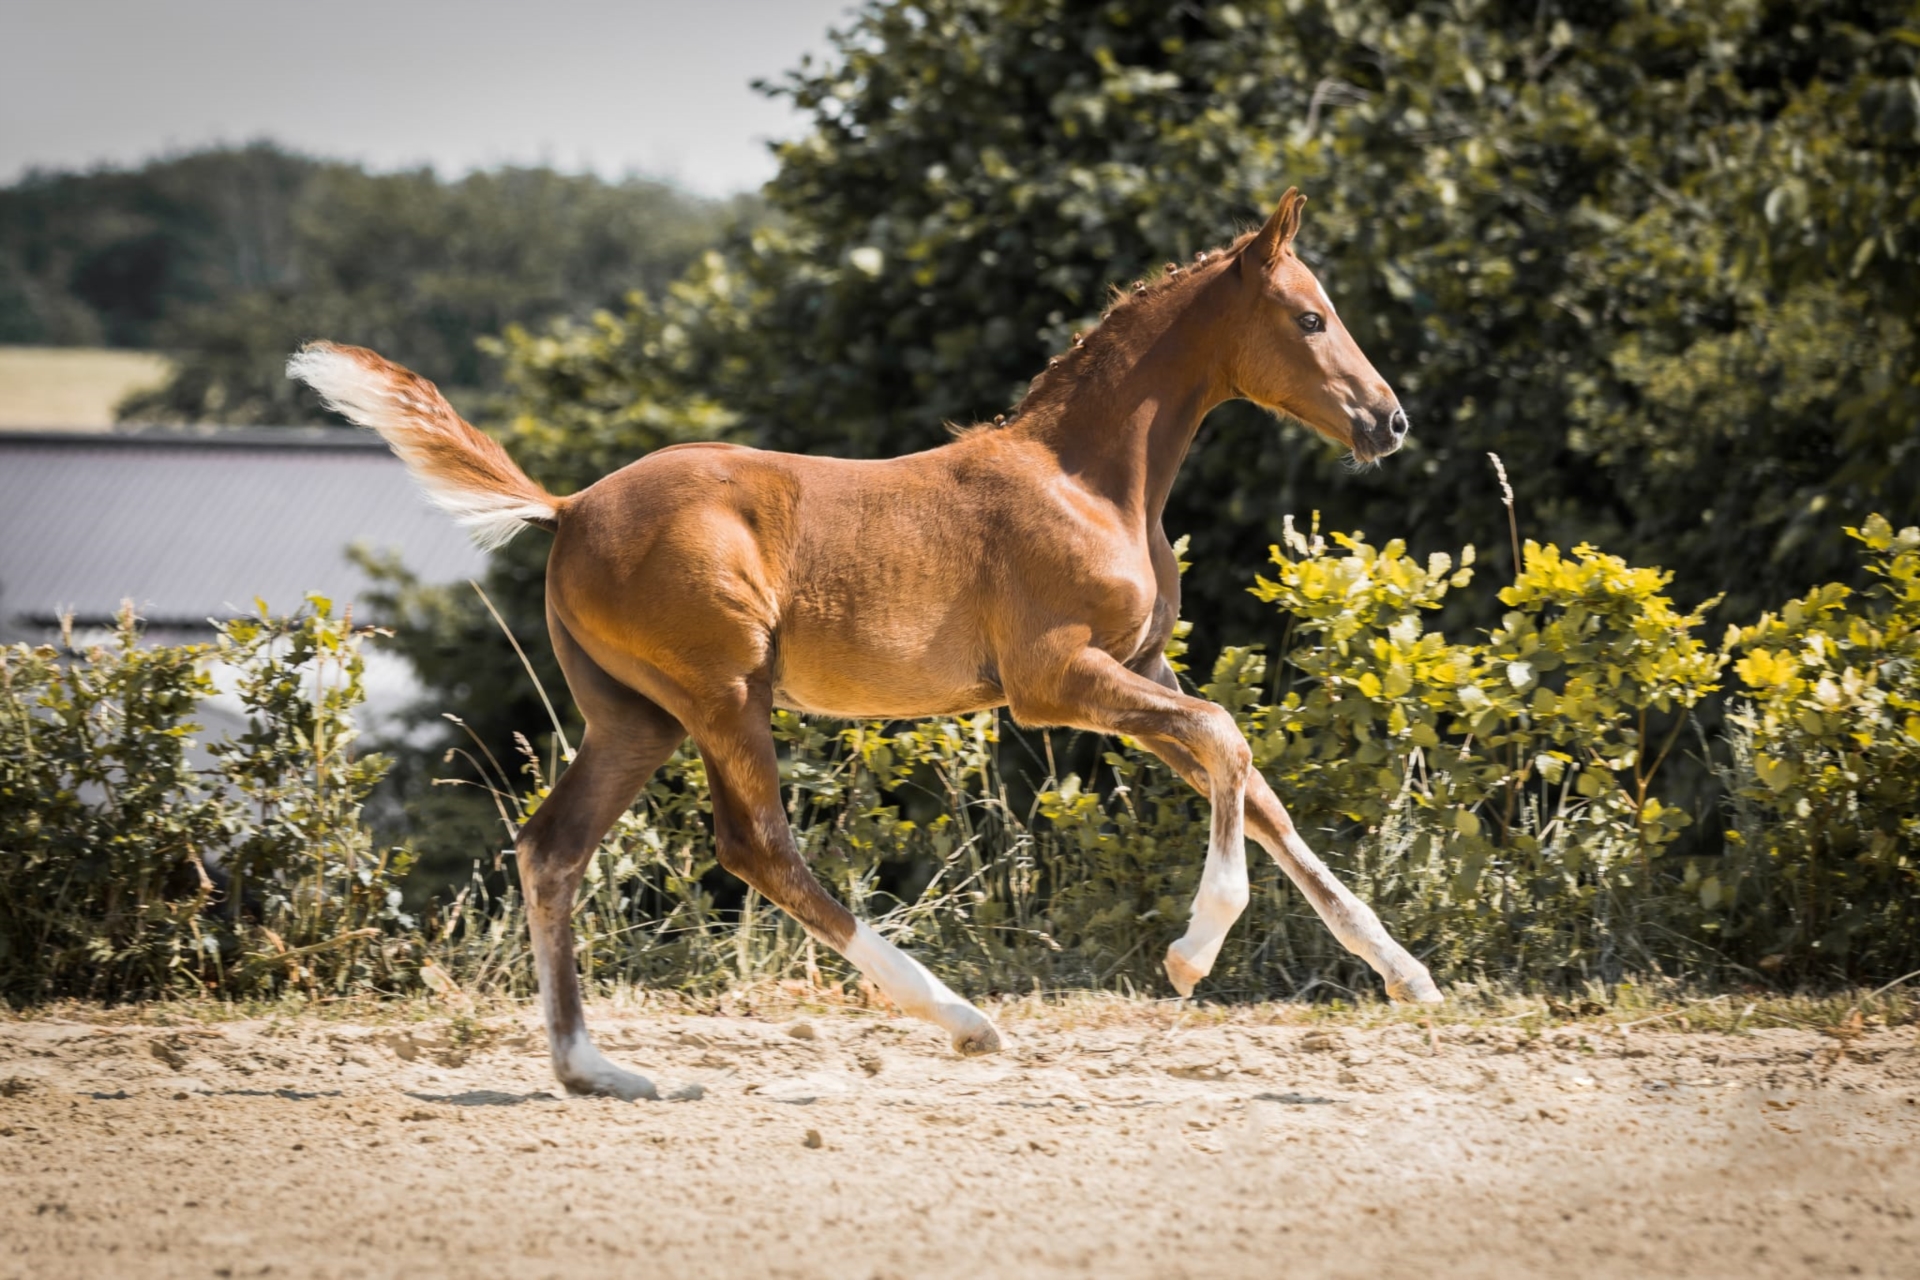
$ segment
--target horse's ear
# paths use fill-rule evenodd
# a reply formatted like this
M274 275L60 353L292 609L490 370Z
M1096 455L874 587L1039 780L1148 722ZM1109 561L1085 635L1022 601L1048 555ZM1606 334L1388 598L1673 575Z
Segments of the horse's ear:
M1281 198L1275 211L1249 247L1257 262L1270 265L1290 250L1302 220L1302 212L1307 199L1296 187L1290 187Z

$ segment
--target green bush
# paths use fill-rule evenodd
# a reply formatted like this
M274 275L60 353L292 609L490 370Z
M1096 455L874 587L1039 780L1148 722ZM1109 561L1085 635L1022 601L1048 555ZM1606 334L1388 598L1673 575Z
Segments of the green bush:
M408 922L395 909L406 856L374 848L360 817L361 802L385 766L380 756L354 757L353 708L362 700L360 647L369 633L331 615L328 602L315 596L311 610L285 618L238 619L224 626L213 645L144 646L129 607L111 640L76 650L21 645L0 649L0 994L15 1004L69 994L116 1000L173 991L266 992L291 982L314 991L393 981L394 942ZM231 677L245 731L208 745L204 762L191 753L197 708L217 693L216 673Z
M1920 966L1920 682L1920 527L1896 531L1877 514L1848 533L1864 547L1867 570L1880 581L1856 611L1848 610L1856 595L1843 585L1829 582L1727 638L1747 694L1728 719L1735 820L1725 872L1700 884L1703 900L1726 911L1729 932L1766 951L1762 965L1794 972L1904 970Z
M196 976L218 966L217 941L202 922L215 892L203 856L222 842L233 814L205 791L187 759L191 711L212 689L196 649L138 647L131 617L124 615L116 646L92 649L84 662L64 662L52 646L0 650L0 919L0 968L6 996L15 1001L75 990L106 995L158 990L183 968Z
M1465 587L1473 575L1474 549L1414 561L1397 540L1377 551L1358 536L1333 535L1337 555L1316 536L1292 535L1254 592L1292 616L1295 640L1285 659L1298 678L1276 704L1241 711L1256 757L1305 828L1339 832L1335 861L1390 924L1446 972L1492 964L1538 972L1568 968L1593 978L1656 962L1645 928L1679 923L1658 882L1662 855L1692 817L1654 794L1656 781L1693 707L1715 690L1723 661L1697 637L1703 611L1678 612L1661 592L1669 576L1581 546L1569 556L1528 542L1521 573L1498 597L1510 610L1483 640L1454 642L1425 625L1450 589Z
M1475 553L1412 559L1400 543L1291 533L1254 591L1291 618L1272 696L1266 655L1243 647L1224 652L1200 692L1236 712L1262 768L1328 862L1445 978L1608 979L1657 969L1711 979L1752 972L1783 940L1764 930L1726 930L1733 875L1679 837L1697 818L1720 819L1673 800L1667 768L1697 706L1716 695L1729 657L1700 638L1706 607L1682 612L1663 593L1669 576L1581 546L1570 555L1529 543L1499 626L1472 640L1453 640L1428 626L1451 592L1469 583ZM1057 768L1050 734L1040 786L1023 802L994 715L904 725L875 722L831 728L780 715L790 818L816 872L845 900L972 990L1126 983L1159 990L1159 945L1180 931L1205 852L1205 806L1163 765L1124 741L1109 742L1089 775ZM749 898L733 907L707 845L699 757L684 750L655 778L641 807L599 853L580 917L591 972L692 988L834 968L791 923ZM1256 860L1254 901L1205 988L1215 995L1272 995L1323 984L1358 989L1371 983L1264 859Z
M1594 550L1528 544L1498 627L1464 639L1431 625L1476 570L1473 549L1415 560L1401 543L1289 530L1253 592L1289 618L1279 654L1229 647L1200 690L1237 716L1263 769L1312 843L1443 980L1610 981L1635 972L1824 982L1889 976L1920 964L1914 849L1920 826L1920 533L1875 518L1856 534L1883 586L1855 613L1846 589L1827 585L1711 649L1699 636L1705 609L1675 609L1663 574ZM66 993L118 998L168 991L385 990L425 981L524 994L532 985L524 918L507 857L477 863L467 886L414 921L398 909L406 855L373 847L360 810L385 761L353 755L362 632L317 604L311 613L229 624L213 647L141 648L130 616L113 641L78 656L16 646L0 666L0 986L17 1003ZM1204 805L1171 771L1124 740L1005 734L998 713L920 722L831 724L777 714L788 815L813 870L852 908L971 992L1069 986L1163 988L1158 955L1183 927L1208 840ZM587 978L704 993L771 980L853 978L793 923L716 868L703 765L689 745L672 757L593 857L575 918ZM1255 899L1203 990L1217 997L1373 987L1266 859L1255 858ZM1746 686L1718 752L1729 794L1681 804L1670 764L1696 709L1717 696L1729 662ZM553 766L522 736L520 769L510 775L476 738L466 759L509 833L547 799ZM231 672L248 728L212 745L198 769L188 748L216 661ZM1725 842L1680 837L1702 818Z

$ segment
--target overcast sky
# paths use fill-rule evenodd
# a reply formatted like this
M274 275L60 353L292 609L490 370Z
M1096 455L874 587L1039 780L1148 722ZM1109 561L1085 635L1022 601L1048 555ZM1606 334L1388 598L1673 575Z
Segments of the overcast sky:
M797 65L802 52L826 53L826 28L844 24L848 0L308 0L0 0L0 183L11 182L31 167L87 167L103 162L134 163L167 151L268 138L310 153L391 168L428 163L449 174L506 163L539 162L612 176L640 172L672 179L693 190L719 195L756 187L774 171L764 140L797 133L796 117L748 88L752 78L776 76Z

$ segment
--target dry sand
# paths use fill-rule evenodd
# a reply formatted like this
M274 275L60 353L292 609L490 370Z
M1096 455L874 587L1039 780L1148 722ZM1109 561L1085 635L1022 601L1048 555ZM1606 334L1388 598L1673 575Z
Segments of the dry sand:
M1008 1053L962 1062L922 1025L849 1011L762 1019L600 1010L595 1025L608 1052L699 1099L647 1104L555 1097L531 1015L374 1026L301 1018L171 1025L42 1018L0 1024L0 1277L113 1276L1102 1276L1695 1276L1920 1275L1920 1051L1913 1026L1871 1031L1847 1044L1798 1028L1723 1035L1571 1024L1527 1041L1511 1025L1338 1027L1275 1008L1223 1014L1120 1004L1003 1010Z

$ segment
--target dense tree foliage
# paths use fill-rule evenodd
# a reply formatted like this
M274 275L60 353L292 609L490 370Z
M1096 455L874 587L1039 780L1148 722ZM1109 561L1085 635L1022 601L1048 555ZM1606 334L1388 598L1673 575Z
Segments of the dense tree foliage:
M1098 316L1108 289L1225 239L1293 182L1315 197L1302 243L1359 340L1405 399L1416 427L1410 450L1372 475L1345 476L1328 450L1249 411L1221 412L1190 465L1167 522L1195 538L1194 617L1217 641L1241 637L1259 616L1242 592L1247 558L1278 537L1281 515L1324 507L1335 524L1385 530L1424 546L1493 538L1501 526L1484 452L1506 457L1529 532L1570 543L1584 539L1675 569L1682 599L1728 590L1732 608L1776 602L1818 577L1852 571L1838 527L1879 505L1910 511L1919 479L1914 298L1920 297L1920 19L1909 0L1723 4L1298 0L1207 6L1014 0L937 0L870 6L840 40L835 61L796 72L778 89L814 117L812 133L785 148L767 196L791 229L756 237L703 277L688 322L705 324L703 386L740 414L751 437L798 449L881 453L938 442L943 419L979 420L1005 408L1048 355Z
M320 420L318 404L281 374L287 350L322 335L393 351L457 395L493 385L497 370L480 353L476 340L508 326L615 305L631 290L663 288L737 211L647 180L612 183L540 169L508 169L447 181L426 170L379 175L262 146L161 160L134 171L35 175L0 193L0 342L157 347L177 352L181 364L171 383L122 407L142 419L254 423Z

